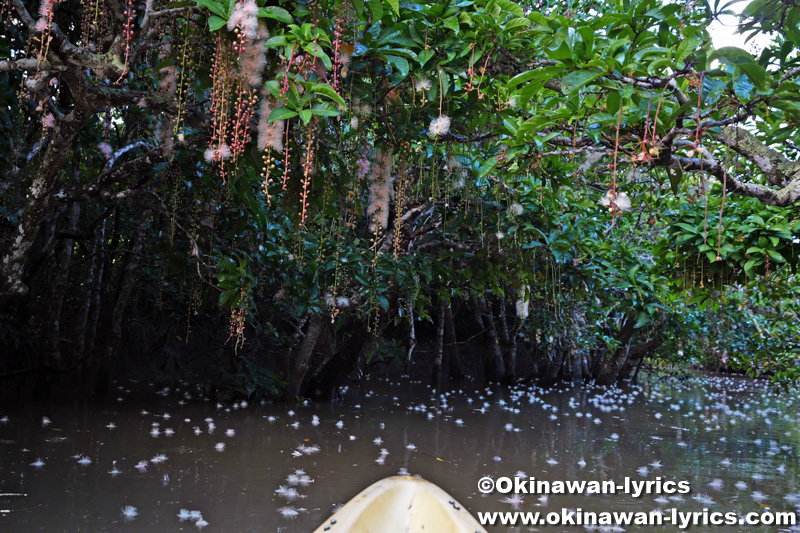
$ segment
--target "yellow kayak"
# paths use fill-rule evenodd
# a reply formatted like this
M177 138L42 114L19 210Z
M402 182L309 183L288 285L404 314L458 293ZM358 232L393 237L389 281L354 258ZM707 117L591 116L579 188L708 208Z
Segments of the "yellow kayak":
M347 533L487 533L477 520L447 493L435 484L422 479L409 476L393 476L376 482L354 497L314 531L314 533L338 532Z

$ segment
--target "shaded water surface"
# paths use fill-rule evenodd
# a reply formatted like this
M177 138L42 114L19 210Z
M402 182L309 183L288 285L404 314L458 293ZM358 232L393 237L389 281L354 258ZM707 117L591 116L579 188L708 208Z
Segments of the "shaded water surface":
M796 510L799 489L797 452L800 441L800 413L797 393L773 394L765 384L736 378L698 377L682 382L653 380L640 387L542 390L529 386L436 394L422 384L369 381L345 394L342 406L312 405L289 408L274 405L222 406L196 399L192 390L161 390L136 383L118 389L119 398L102 405L81 402L45 404L0 411L0 531L192 531L206 523L204 531L310 532L336 508L373 481L401 472L415 473L440 485L472 512L512 510L504 494L482 495L477 488L478 478L523 475L549 480L662 479L689 480L694 492L677 501L654 495L551 495L548 500L535 495L525 496L519 507L525 511L558 511L563 507L590 510L649 510L674 507L686 511L729 511ZM739 531L740 527L694 527L694 531ZM581 527L558 526L544 531L584 531ZM136 507L135 515L123 516L124 506ZM199 512L181 521L181 509ZM504 526L489 531L509 531Z

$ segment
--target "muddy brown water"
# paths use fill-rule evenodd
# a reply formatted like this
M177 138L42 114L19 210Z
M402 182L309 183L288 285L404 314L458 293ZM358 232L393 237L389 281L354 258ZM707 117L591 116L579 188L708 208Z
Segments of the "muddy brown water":
M189 387L168 391L148 384L120 384L116 398L102 404L87 401L59 402L0 410L0 531L196 531L196 519L180 520L180 510L199 511L207 525L203 531L311 532L340 505L371 483L399 472L419 475L441 486L473 513L512 510L504 494L481 495L476 485L481 477L523 474L542 480L644 480L689 480L693 491L681 501L657 501L658 495L551 495L547 502L534 495L523 496L522 511L559 511L563 509L646 511L675 507L683 511L795 511L799 496L800 396L796 393L775 394L766 383L737 378L697 376L685 382L649 380L640 387L617 389L563 387L548 391L527 387L452 390L442 396L421 383L368 381L346 391L342 405L300 405L292 409L277 405L220 406L203 400ZM693 527L693 531L741 531L736 527ZM586 531L581 527L554 526L540 531ZM124 517L124 506L136 507L136 517ZM626 530L678 530L674 527L630 528ZM489 531L534 531L497 526ZM772 525L760 531L791 531Z

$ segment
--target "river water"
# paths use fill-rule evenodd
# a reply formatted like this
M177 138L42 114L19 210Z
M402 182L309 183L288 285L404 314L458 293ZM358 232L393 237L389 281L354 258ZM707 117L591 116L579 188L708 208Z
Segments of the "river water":
M559 511L564 508L591 510L648 511L675 507L682 511L758 512L796 510L799 500L800 397L796 392L775 394L767 383L727 377L696 376L684 381L648 379L644 385L619 389L563 387L546 391L525 384L513 388L463 389L440 394L420 383L371 380L345 392L342 405L266 405L230 406L205 401L190 387L168 390L141 383L120 384L116 398L102 404L79 401L0 409L0 531L194 531L199 524L206 531L311 532L339 506L374 481L400 472L425 477L448 491L472 513L513 510L505 494L481 494L477 487L479 478L522 475L548 481L587 480L687 480L693 492L672 501L665 495L572 495L524 495L521 511ZM740 527L693 527L693 531L743 531ZM585 531L581 526L537 528L542 531ZM488 527L489 531L535 531L528 528ZM630 528L626 530L678 530L674 526ZM194 516L181 521L180 510L196 511ZM760 531L791 531L773 525Z

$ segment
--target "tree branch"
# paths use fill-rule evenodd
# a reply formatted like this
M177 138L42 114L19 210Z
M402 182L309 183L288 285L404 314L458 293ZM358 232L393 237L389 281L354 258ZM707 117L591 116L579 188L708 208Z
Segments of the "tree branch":
M785 187L794 180L800 178L800 164L790 161L782 154L758 140L753 134L744 129L733 126L726 126L715 139L753 162L765 176L769 184L774 186Z

